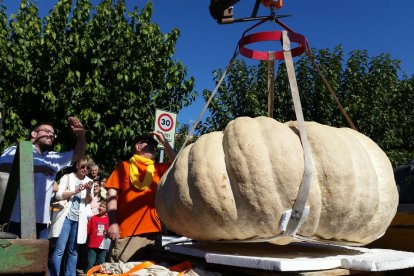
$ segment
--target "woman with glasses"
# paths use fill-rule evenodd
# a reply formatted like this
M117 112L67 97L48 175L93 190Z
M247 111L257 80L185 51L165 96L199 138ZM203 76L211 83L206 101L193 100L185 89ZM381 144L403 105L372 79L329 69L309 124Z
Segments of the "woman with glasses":
M96 179L93 183L92 196L92 202L90 203L91 213L91 217L92 215L96 215L99 213L98 209L102 201L106 199L106 192L105 188L101 187L100 182L97 180Z
M85 244L87 237L87 210L92 200L91 190L93 181L87 176L88 170L87 166L88 162L86 159L81 159L75 164L76 172L64 175L60 180L59 187L56 197L58 200L67 199L68 203L65 208L60 211L52 225L49 237L57 237L56 245L51 258L49 273L51 275L59 276L62 259L67 245L68 251L64 276L75 276L78 256L78 244Z

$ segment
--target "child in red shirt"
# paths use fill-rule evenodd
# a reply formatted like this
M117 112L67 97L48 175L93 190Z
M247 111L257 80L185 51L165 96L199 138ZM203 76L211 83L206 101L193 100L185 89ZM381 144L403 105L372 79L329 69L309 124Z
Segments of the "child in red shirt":
M105 262L106 256L109 248L108 239L105 239L109 224L107 215L106 210L106 202L104 199L100 204L98 210L98 215L92 216L88 223L87 229L88 241L87 245L88 247L88 264L87 271L89 271L93 266L101 264Z

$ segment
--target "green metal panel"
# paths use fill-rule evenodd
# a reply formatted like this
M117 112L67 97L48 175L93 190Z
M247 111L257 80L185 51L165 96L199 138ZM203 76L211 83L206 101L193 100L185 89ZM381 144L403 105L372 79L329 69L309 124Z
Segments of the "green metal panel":
M29 141L23 141L18 143L9 179L5 193L4 200L0 212L0 223L5 223L9 221L17 194L20 187L21 205L21 221L23 222L21 232L21 238L26 239L36 239L35 216L34 193L34 181L33 158L33 144Z
M36 239L36 223L35 219L34 186L34 178L33 155L33 144L29 141L24 141L19 143L19 172L20 194L21 222L23 222L21 225L21 239Z
M22 240L16 239L14 240L0 239L0 274L7 275L14 273L24 274L25 273L43 273L47 276L47 263L49 243L48 240Z
M47 275L48 252L49 246L48 240L36 240L35 202L34 195L34 178L33 155L33 147L31 141L23 141L18 144L9 179L4 200L0 213L0 221L5 223L9 221L12 210L18 192L20 188L21 232L21 239L0 239L0 274L8 275L13 274L26 274L40 273ZM3 236L8 237L5 232Z

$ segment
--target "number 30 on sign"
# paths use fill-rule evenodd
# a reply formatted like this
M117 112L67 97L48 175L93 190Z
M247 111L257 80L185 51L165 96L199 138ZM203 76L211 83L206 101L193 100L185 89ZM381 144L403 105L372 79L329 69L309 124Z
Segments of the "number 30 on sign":
M157 109L156 112L155 121L155 125L154 129L155 131L159 131L163 133L166 139L170 144L173 148L174 147L174 143L176 119L177 114Z

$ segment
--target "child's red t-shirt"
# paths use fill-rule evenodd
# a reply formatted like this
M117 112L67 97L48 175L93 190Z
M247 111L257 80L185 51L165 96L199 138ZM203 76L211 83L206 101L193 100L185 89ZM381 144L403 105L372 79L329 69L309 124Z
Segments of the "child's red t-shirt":
M105 214L105 216L101 216L95 215L96 216L92 216L88 223L87 231L88 237L88 242L87 244L88 248L99 248L107 232L109 224L108 218Z

